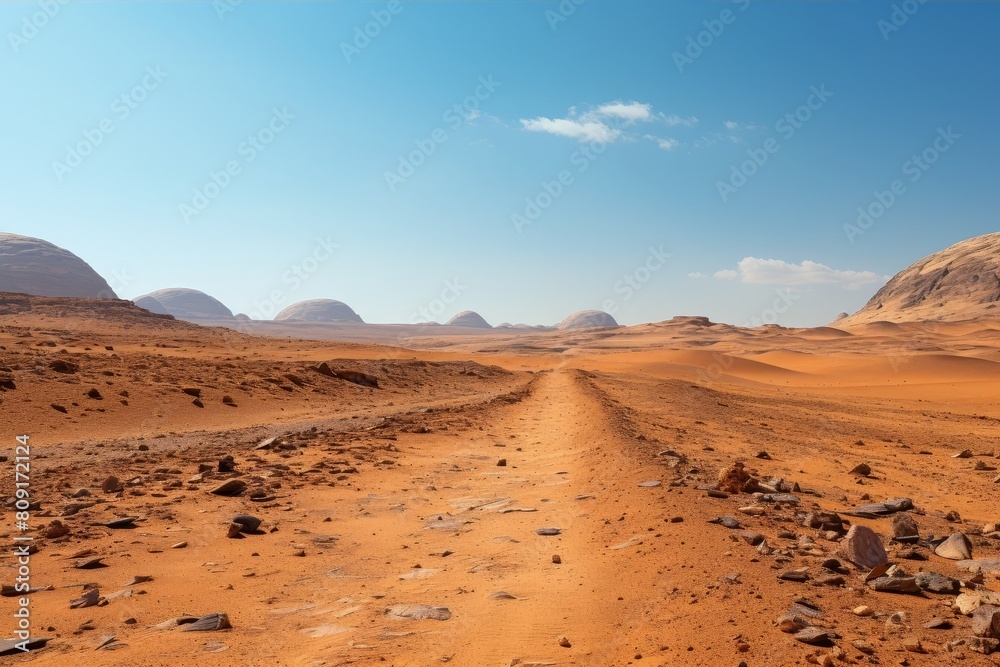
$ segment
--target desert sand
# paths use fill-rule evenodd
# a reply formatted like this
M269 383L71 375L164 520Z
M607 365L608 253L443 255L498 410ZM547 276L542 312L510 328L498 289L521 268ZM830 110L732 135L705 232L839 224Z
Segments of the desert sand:
M942 664L999 665L978 619L956 610L1000 597L1000 567L940 557L930 538L965 533L975 559L1000 559L1000 458L1000 321L855 325L841 328L746 330L693 317L634 327L535 332L418 327L407 331L371 329L355 343L261 336L172 320L121 302L7 295L0 310L0 431L9 458L19 434L31 436L32 558L30 603L33 637L50 639L43 648L9 660L41 665L655 665ZM871 528L898 572L865 584L870 568L850 563L845 532L852 526ZM851 516L853 508L897 498L910 499L919 542L893 542L894 516ZM220 630L189 631L192 619L224 612ZM227 537L237 514L260 518L259 529ZM2 536L8 546L16 535L9 504ZM13 580L16 559L5 549L5 583ZM723 493L716 489L725 470L739 484ZM13 473L0 480L4 498L13 496ZM335 377L337 370L350 379L376 378L378 388ZM237 496L210 492L233 480ZM9 627L17 598L3 597ZM96 569L77 568L98 557Z

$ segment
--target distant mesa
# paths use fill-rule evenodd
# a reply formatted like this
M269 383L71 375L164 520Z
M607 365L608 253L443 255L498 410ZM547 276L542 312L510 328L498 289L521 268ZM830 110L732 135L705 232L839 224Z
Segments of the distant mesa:
M41 239L10 233L0 233L0 291L52 297L103 298L118 298L107 282L83 260L69 251Z
M329 299L314 299L297 302L285 308L274 317L275 321L295 320L313 322L338 323L363 323L362 319L352 308L340 301Z
M835 320L837 327L878 322L953 321L980 318L1000 319L1000 233L993 233L962 241L922 259L897 274L860 310L853 315Z
M239 313L234 316L234 319L241 321L246 322L252 321L250 317L247 315L243 313Z
M133 303L154 313L169 314L179 319L190 320L207 320L230 319L234 316L226 306L216 299L198 290L186 288L166 288L135 298Z
M574 313L563 320L557 327L559 329L572 329L606 327L615 327L619 326L615 319L609 314L603 311L595 310L585 310Z
M476 312L467 310L457 314L445 324L449 326L454 326L489 329L493 328L485 319Z

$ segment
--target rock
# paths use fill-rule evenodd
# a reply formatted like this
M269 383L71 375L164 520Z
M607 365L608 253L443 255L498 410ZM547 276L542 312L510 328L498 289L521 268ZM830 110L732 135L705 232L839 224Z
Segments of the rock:
M967 536L959 532L952 535L935 549L935 554L944 558L955 560L968 560L972 558L972 544Z
M544 527L535 530L536 534L542 536L553 536L560 535L563 529L552 527Z
M866 655L872 655L875 653L875 649L873 645L868 642L864 640L858 640L852 641L852 646L862 653Z
M961 569L973 572L981 571L985 574L993 574L1000 575L1000 558L987 559L965 560L956 563L956 566Z
M228 615L223 612L215 612L201 617L184 627L183 632L216 631L223 630L232 628Z
M122 488L121 484L118 478L114 476L109 476L102 484L102 491L106 493L114 493L120 491Z
M782 580L798 582L807 582L810 578L808 568L803 568L799 569L789 570L783 572L778 575L778 579Z
M558 645L565 648L571 648L571 644L568 638L564 636L558 637Z
M208 492L216 495L227 496L235 496L240 494L246 489L247 485L244 481L236 479L232 479L226 481L212 489Z
M943 629L941 630L949 629L953 626L950 620L934 617L924 625L924 629Z
M421 605L397 605L386 610L386 614L393 617L410 619L415 620L432 620L445 621L450 619L452 615L449 609L445 607L436 607L428 605Z
M919 535L919 529L917 523L909 513L896 513L892 519L893 533L894 537L900 537L904 538L915 537Z
M220 459L217 465L218 472L225 473L234 472L236 468L236 463L234 458L232 455L228 455L221 459Z
M241 532L248 533L253 533L257 531L262 522L259 518L250 515L240 514L233 518L232 523L242 525Z
M857 616L862 617L867 617L873 615L873 610L869 607L864 605L860 606L856 607L851 611Z
M988 655L996 651L1000 648L1000 640L989 638L974 637L966 640L966 646L971 650L981 654Z
M135 527L135 522L141 517L130 516L128 517L123 517L100 523L98 525L114 529L133 528Z
M809 626L809 622L807 620L800 617L788 614L776 619L776 625L780 631L789 634L796 633L804 628Z
M499 459L496 465L498 467L506 467L507 465L507 460L505 459Z
M960 583L959 581L935 572L922 572L915 575L917 585L923 590L934 593L942 594L957 595L960 590Z
M987 638L1000 639L1000 607L989 605L982 605L974 613L972 619L972 631L976 636Z
M858 465L849 472L849 474L862 476L866 477L871 475L872 469L868 464L863 463Z
M828 631L813 627L808 627L796 633L793 638L798 641L809 645L818 646L828 646L832 645L832 635Z
M57 411L65 414L69 412L68 411L67 408L61 405L54 403L53 403L49 405L53 409Z
M96 400L103 400L103 397L99 390L95 388L91 388L91 389L87 391L85 395L89 398Z
M924 648L920 640L913 637L903 639L903 647L906 651L922 654L928 652Z
M720 516L709 520L709 523L719 524L730 529L737 529L741 527L739 521L732 517L728 516Z
M124 586L134 586L142 583L146 583L154 580L153 576L145 575L136 575L129 581L124 584Z
M561 556L557 554L554 554L551 559L553 564L561 564L562 562Z
M107 567L107 565L103 563L103 557L97 557L78 561L73 565L77 569L95 569Z
M70 528L57 519L51 522L48 526L43 529L42 535L47 538L53 539L67 535L71 532Z
M920 594L921 590L917 584L915 577L902 577L884 576L875 579L871 582L871 586L878 592L887 592L905 594Z
M100 593L98 588L92 588L84 592L85 593L79 598L75 599L70 602L70 608L73 609L84 608L98 605L100 598Z
M374 388L380 388L378 378L364 373L354 371L339 369L334 369L329 366L327 362L323 362L312 369L317 372L325 376L337 378L362 386Z
M49 362L48 367L55 372L66 374L73 374L79 371L79 366L72 362L60 359L56 359Z
M180 549L185 548L189 545L186 541L182 541L175 544L170 547L174 549Z
M243 525L236 523L230 523L227 529L227 537L232 539L240 537L243 530Z
M517 598L510 594L505 591L496 591L489 596L489 599L498 600L516 600Z
M756 546L765 542L765 537L761 534L754 531L744 530L739 533L740 538L744 540L748 544L752 546Z
M644 488L653 488L661 486L662 482L657 480L653 480L651 481L647 481L639 483L638 486Z
M965 459L970 458L974 455L971 450L967 449L952 455L952 458L961 459Z
M193 405L199 408L204 408L204 403L199 398L195 398L192 402Z
M21 647L28 649L28 651L34 651L44 647L52 638L40 637L33 637L26 640L18 639L0 640L0 656L15 655L25 655Z
M187 388L183 388L182 391L184 393L195 398L201 398L201 388L195 388L189 387Z
M222 398L222 404L232 407L236 407L237 405L234 400L230 395L224 395Z
M888 561L888 556L877 534L869 528L855 524L851 528L840 544L839 553L849 561L864 569L871 569Z
M733 493L753 492L757 490L757 480L746 471L743 462L737 462L720 472L718 479L717 489L724 492Z

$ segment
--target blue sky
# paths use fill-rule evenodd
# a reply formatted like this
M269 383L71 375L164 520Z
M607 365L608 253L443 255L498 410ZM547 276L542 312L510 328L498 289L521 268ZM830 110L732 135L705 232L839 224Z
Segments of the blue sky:
M0 229L47 239L84 257L126 299L171 285L204 290L238 311L261 317L303 298L343 299L370 322L407 322L429 312L441 320L470 308L494 322L554 323L576 309L606 308L627 325L695 314L738 324L774 321L788 325L819 325L863 305L887 277L921 257L965 238L997 230L998 95L996 85L998 3L958 2L689 2L598 0L555 2L96 2L0 3L0 62L5 102L0 108ZM876 214L858 224L858 207Z

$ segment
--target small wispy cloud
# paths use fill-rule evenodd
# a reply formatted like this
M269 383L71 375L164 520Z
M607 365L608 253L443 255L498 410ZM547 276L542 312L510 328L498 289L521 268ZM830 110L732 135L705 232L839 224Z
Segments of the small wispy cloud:
M715 272L712 277L722 280L740 279L742 283L791 286L812 285L833 285L851 289L886 281L890 278L870 271L860 271L835 269L821 263L805 260L800 263L791 263L783 260L746 257L737 264L737 269L726 269Z
M690 278L699 279L703 279L709 277L705 274L700 272L693 272L686 275Z
M667 151L671 151L682 145L679 141L675 139L667 137L660 137L652 135L645 135L644 138L657 144L659 148Z
M654 112L652 105L635 101L616 100L598 105L580 113L576 107L570 107L565 117L553 118L542 116L531 118L520 119L521 126L525 131L540 132L574 139L581 142L601 142L610 143L620 139L634 141L637 137L622 130L638 123L662 123L670 127L680 126L693 127L699 120L693 116L684 117ZM680 143L673 139L656 137L657 144L664 150L673 150Z

